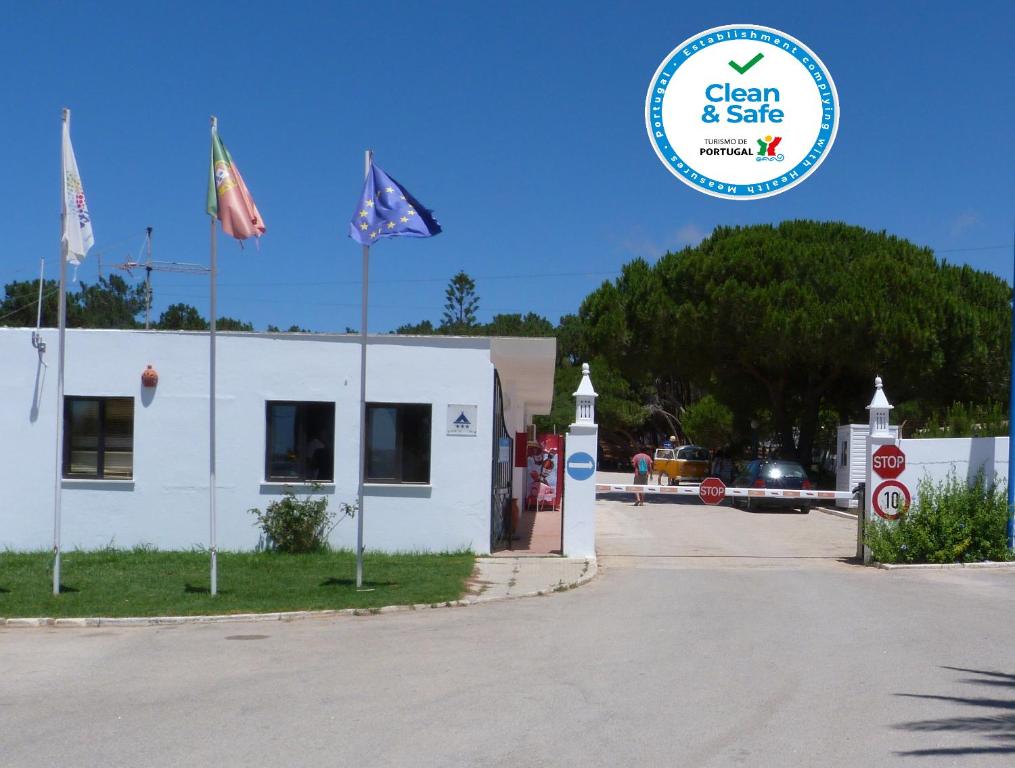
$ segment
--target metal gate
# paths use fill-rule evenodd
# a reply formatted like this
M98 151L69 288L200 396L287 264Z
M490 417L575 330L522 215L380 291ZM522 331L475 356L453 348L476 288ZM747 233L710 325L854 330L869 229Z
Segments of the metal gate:
M494 371L493 409L492 468L490 551L494 550L498 543L507 541L512 533L509 529L511 516L510 506L512 491L513 441L505 425L502 389L498 373Z

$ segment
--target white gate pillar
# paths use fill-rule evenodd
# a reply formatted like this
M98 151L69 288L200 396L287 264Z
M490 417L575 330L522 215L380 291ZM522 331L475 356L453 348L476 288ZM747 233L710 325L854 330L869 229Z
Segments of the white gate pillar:
M575 394L576 400L576 421L570 425L565 442L565 481L562 548L564 555L570 557L595 557L596 474L598 450L598 427L595 421L594 403L597 395L593 388L589 374L589 366L586 362L582 367L582 379Z
M889 415L894 406L890 404L883 390L882 378L878 375L875 379L875 391L872 401L867 407L869 414L869 434L865 462L866 481L865 485L864 526L868 525L874 517L873 506L874 476L872 458L874 452L883 445L894 445L898 442L889 429ZM863 549L863 560L865 564L870 562L872 558L870 549L864 544Z

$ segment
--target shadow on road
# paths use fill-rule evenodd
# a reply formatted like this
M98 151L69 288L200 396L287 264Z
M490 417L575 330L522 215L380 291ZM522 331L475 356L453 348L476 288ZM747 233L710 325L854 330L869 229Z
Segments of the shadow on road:
M900 693L896 696L947 702L977 708L976 711L993 710L988 714L915 721L896 724L893 728L912 732L935 733L968 733L972 737L978 736L988 739L988 743L957 747L940 747L896 752L903 756L928 756L990 754L1015 754L1015 698L969 697L924 694ZM956 681L964 684L985 686L994 690L1001 688L1015 689L1015 675L994 671L945 666L944 669L973 675Z

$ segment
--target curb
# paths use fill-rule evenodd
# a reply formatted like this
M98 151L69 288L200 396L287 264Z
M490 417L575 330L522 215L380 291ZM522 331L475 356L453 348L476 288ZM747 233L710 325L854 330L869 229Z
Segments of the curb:
M828 508L820 506L816 506L812 508L826 514L844 518L851 520L855 522L858 516L856 513L851 513L836 509Z
M1015 562L982 561L984 562L933 564L907 564L871 563L875 568L886 570L940 570L963 569L1015 569Z
M567 584L561 583L554 587L520 594L491 597L476 596L458 600L427 604L394 605L370 608L359 608L211 615L148 617L22 618L0 618L0 627L20 628L35 627L73 628L100 627L132 627L195 624L211 624L245 622L291 621L330 616L367 616L442 608L461 607L532 597L545 596L574 589L591 581L599 573L596 558L585 558L585 570L576 580Z

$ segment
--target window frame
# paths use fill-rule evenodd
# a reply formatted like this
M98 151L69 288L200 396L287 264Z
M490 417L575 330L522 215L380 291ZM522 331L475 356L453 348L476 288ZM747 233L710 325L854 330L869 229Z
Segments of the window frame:
M431 484L433 471L433 404L414 402L379 402L366 402L366 416L365 441L361 449L363 453L363 482L370 484L427 486ZM396 412L395 441L395 465L398 473L396 478L373 477L369 474L370 470L369 452L371 444L370 426L370 411L375 408L393 408ZM410 408L428 409L429 432L427 436L426 480L405 480L403 455L404 447L404 431L403 422L406 410Z
M264 482L268 483L329 485L335 483L335 447L336 439L335 428L336 406L335 401L299 400L265 400L264 416L265 420L264 469ZM295 418L298 448L297 462L298 466L298 477L285 477L271 474L272 452L272 427L271 410L272 406L295 406L296 410ZM306 406L330 406L331 412L330 437L331 441L330 449L331 457L330 478L308 478L309 456L305 453L309 438L306 429L306 420L305 410Z
M61 480L96 480L126 482L133 482L135 473L134 468L135 448L134 441L135 415L134 398L130 396L111 396L65 395L63 405L63 422ZM129 402L131 410L130 417L131 447L130 446L131 464L130 476L105 477L106 433L106 403L113 400ZM71 448L72 436L70 412L74 402L95 402L98 406L96 445L96 474L75 473L71 472Z

